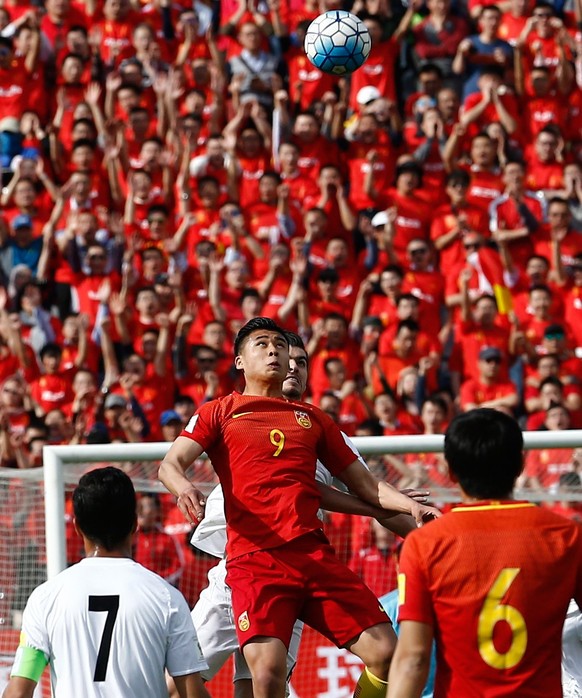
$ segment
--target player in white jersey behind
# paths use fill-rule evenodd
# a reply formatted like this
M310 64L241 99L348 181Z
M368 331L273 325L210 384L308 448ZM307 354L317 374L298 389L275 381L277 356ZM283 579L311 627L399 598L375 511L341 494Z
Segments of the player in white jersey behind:
M193 533L191 543L199 549L222 560L208 573L208 585L202 592L192 612L192 616L203 652L209 668L201 672L203 679L207 682L214 677L230 656L234 653L234 668L235 698L252 698L251 673L239 649L232 609L231 593L226 583L226 523L222 489L219 484L207 498L204 517ZM330 472L318 461L316 465L316 479L321 486L322 508L369 516L377 516L390 522L389 527L402 536L416 528L416 523L410 515L400 515L387 519L385 510L377 510L372 506L356 497L328 489L334 480ZM289 372L283 384L283 395L292 400L300 400L305 392L308 372L307 353L299 336L287 332L289 340ZM296 662L303 623L296 622L288 651L287 663L288 673L292 670ZM359 460L367 467L361 456L349 438L344 435L346 442ZM426 498L427 492L417 492L418 498Z
M53 698L167 698L165 668L173 676L180 698L210 698L198 672L208 667L201 653L187 604L182 594L160 577L131 560L132 538L137 526L135 490L129 477L118 468L108 467L91 471L82 477L73 495L75 526L83 538L86 558L35 589L28 600L23 616L21 640L4 698L31 698L46 665L50 663Z

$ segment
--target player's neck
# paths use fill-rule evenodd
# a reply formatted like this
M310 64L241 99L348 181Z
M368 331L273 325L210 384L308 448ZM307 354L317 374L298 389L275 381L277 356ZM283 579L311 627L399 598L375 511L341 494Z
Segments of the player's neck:
M112 550L109 550L100 545L87 540L84 541L85 554L86 558L132 558L132 548L131 543L125 543Z
M281 398L282 396L282 384L278 381L274 383L247 379L244 390L242 394L246 396L255 396Z

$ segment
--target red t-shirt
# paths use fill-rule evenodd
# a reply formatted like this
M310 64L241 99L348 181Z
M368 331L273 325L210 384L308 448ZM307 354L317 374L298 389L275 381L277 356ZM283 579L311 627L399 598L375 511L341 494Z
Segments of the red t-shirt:
M516 389L513 383L509 382L497 382L491 385L485 384L476 380L470 379L461 385L460 394L460 403L463 408L469 404L474 404L479 405L494 400L516 394Z
M561 635L564 618L571 597L582 605L582 532L577 525L529 503L506 501L456 507L440 519L411 533L405 540L400 561L400 598L399 621L413 621L428 624L436 630L437 668L434 695L442 698L486 696L490 698L505 696L556 698L561 697Z
M202 405L180 435L194 440L205 449L220 480L224 491L228 541L227 554L229 559L255 551L277 547L302 535L321 528L317 513L320 503L320 496L315 479L315 463L318 458L334 475L338 475L355 460L354 452L346 445L339 429L328 415L311 405L279 399L233 393L225 397Z

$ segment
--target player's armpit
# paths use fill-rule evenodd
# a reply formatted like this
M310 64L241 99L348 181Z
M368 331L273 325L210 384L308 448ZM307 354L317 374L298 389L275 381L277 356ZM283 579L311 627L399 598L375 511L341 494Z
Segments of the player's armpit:
M2 695L2 698L32 698L37 685L36 681L22 677L12 676L8 685Z
M390 667L387 698L420 698L425 685L429 670L433 636L433 629L430 625L414 621L402 621L400 625L400 631L395 653Z

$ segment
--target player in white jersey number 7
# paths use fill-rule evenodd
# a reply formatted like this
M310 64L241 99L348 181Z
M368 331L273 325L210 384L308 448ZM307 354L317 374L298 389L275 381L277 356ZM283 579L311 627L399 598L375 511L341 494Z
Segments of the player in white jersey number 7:
M2 698L31 698L46 665L50 662L53 697L60 698L168 698L164 669L173 676L180 698L210 698L198 672L207 667L199 646L187 603L181 593L164 580L131 559L132 538L137 526L135 490L129 477L118 468L109 467L91 471L82 477L73 495L75 525L83 538L86 558L38 587L31 595L24 611L22 633L9 684Z

